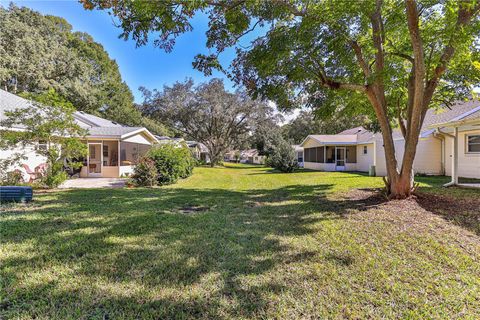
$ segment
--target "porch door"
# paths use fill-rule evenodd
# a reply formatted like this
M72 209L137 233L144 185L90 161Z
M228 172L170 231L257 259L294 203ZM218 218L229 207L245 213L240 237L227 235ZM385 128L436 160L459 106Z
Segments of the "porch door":
M103 155L102 144L100 143L88 143L88 164L87 162L88 170L88 176L91 177L101 177L102 173L102 161Z
M343 171L345 170L346 154L346 148L344 147L336 147L335 150L336 167L336 171Z

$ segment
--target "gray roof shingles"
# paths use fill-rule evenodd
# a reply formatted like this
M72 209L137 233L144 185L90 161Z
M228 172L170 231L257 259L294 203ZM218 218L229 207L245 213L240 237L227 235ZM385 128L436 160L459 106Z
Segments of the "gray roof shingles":
M86 113L77 111L73 114L75 119L79 125L88 131L88 136L93 137L107 137L118 138L126 134L142 129L142 127L133 127L123 126L115 122L105 119ZM19 108L24 109L32 106L32 102L16 95L0 89L0 120L5 119L5 111L12 111Z

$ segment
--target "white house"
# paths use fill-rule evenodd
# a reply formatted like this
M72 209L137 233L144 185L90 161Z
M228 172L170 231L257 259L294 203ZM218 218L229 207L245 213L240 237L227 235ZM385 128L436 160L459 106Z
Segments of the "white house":
M158 141L146 128L140 127L131 127L122 125L115 122L82 112L74 112L74 118L78 125L85 129L89 133L81 139L88 147L88 153L80 172L80 177L120 177L131 173L139 157ZM23 167L17 169L26 170L24 166L33 170L41 164L46 162L46 159L36 153L35 148L42 147L39 141L39 145L0 151L0 159L4 159L9 158L14 152L20 152L26 155L27 159L22 163ZM31 107L31 102L6 91L0 89L0 120L5 119L5 111L13 110L19 108L25 109ZM22 130L22 128L12 128L15 130Z
M304 148L299 145L292 145L293 148L295 152L296 157L299 167L303 167L304 165Z
M203 163L210 163L210 160L209 151L205 144L195 141L186 141L187 146L188 146L191 151L194 158L202 162Z
M454 104L450 109L446 108L438 111L432 109L427 112L421 132L414 164L414 172L423 174L452 176L453 182L458 182L458 177L480 178L480 102L475 101ZM373 165L377 175L386 176L386 167L383 144L381 133L374 133L358 126L335 135L308 135L301 145L304 149L304 168L327 171L357 171L368 172ZM394 140L397 159L402 160L405 142L400 130L394 130Z

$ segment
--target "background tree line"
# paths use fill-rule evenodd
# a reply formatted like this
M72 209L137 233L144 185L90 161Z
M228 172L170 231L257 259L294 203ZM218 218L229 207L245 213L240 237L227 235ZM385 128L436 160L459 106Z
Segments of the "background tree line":
M144 126L157 134L165 134L169 131L162 125L143 116L139 110L135 107L133 95L129 87L122 79L117 63L111 59L101 44L95 42L89 34L82 32L73 32L72 27L64 18L48 15L43 15L26 7L18 7L12 4L7 8L0 7L0 87L5 90L34 100L48 90L52 89L69 102L78 110L98 115L123 124L134 126Z

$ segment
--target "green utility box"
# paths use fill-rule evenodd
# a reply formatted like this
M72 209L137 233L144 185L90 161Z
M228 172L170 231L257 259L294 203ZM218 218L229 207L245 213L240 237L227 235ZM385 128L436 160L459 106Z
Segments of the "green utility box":
M376 176L376 169L375 165L371 165L369 171L369 176L374 177Z

